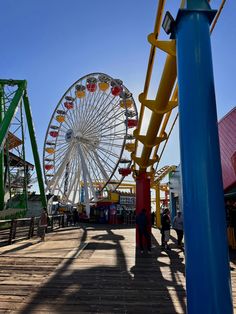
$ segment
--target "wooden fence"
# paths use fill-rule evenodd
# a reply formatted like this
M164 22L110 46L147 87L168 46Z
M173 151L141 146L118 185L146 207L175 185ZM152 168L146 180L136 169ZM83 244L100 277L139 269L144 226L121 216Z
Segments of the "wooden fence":
M0 220L0 246L8 245L25 239L29 239L37 235L39 222L40 217L32 217L30 218L26 218L7 220ZM53 215L49 216L47 232L52 232L57 229L64 227L64 219L63 215Z

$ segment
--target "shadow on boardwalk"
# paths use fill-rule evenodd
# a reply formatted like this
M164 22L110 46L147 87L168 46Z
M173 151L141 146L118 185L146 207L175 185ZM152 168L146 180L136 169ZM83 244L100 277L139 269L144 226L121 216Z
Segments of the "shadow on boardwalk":
M83 226L83 231L80 247L74 251L72 255L64 261L30 298L25 306L18 313L24 314L29 313L140 313L185 313L184 263L177 251L172 250L169 254L160 251L159 244L155 237L153 240L155 247L151 255L135 253L134 242L134 230L129 229L113 228L108 226L96 228Z

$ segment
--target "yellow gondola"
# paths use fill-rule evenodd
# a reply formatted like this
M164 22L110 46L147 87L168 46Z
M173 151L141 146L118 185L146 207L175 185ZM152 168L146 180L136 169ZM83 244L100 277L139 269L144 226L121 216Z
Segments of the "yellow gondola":
M56 151L54 150L56 149L48 147L44 149L46 150L45 151L50 154L52 154Z
M120 101L120 107L125 108L123 109L127 108L131 108L133 105L133 103L132 99L127 99L124 101L125 100Z
M64 122L65 120L65 116L63 115L57 115L56 118L56 120L60 123Z
M81 98L85 97L85 91L83 90L77 90L76 92L76 96L77 98Z
M128 143L126 144L125 145L125 149L130 152L134 152L135 150L135 143Z
M105 91L109 88L109 84L106 82L101 82L97 85L99 85L99 88L101 91Z

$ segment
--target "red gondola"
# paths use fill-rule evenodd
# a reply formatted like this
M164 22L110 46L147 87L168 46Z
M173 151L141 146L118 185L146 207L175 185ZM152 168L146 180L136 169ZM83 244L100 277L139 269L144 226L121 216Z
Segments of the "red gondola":
M129 176L127 175L131 174L131 172L132 172L130 168L119 168L118 170L119 174L121 174L123 176Z
M86 86L88 91L91 92L95 92L97 88L97 84L95 83L87 83L87 85Z
M119 96L121 94L122 90L122 86L114 86L113 88L112 86L111 92L113 96Z
M138 124L138 120L134 119L129 119L128 118L127 123L128 128L132 128L137 126Z
M46 171L53 169L55 167L53 165L47 164L45 166L45 170L48 170Z
M73 102L65 102L64 104L65 108L67 108L69 110L74 108L74 106Z
M58 137L58 135L59 133L55 131L52 131L48 133L53 137Z

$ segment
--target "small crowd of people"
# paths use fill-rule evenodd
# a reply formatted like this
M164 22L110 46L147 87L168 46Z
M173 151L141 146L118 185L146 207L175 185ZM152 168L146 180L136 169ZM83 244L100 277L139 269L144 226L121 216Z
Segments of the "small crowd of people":
M85 217L81 215L83 214L84 216L84 212L81 214L80 215L75 207L72 212L68 211L64 212L63 216L64 222L64 226L73 226L71 225L77 226L80 220L81 222L83 217Z
M148 254L151 252L151 225L148 220L147 213L145 208L143 208L140 213L136 217L136 222L138 231L139 247L142 254L144 251L144 241L146 244ZM169 209L165 208L161 216L161 248L164 250L171 250L168 244L170 237L171 222ZM183 239L184 232L183 227L183 219L181 211L177 211L177 213L173 220L172 228L176 231L177 237L177 246L182 249L183 245L182 243Z
M136 217L136 222L138 229L139 247L142 254L144 250L144 241L145 243L149 254L151 251L151 225L153 225L153 215L150 223L147 214L145 207L140 212ZM170 237L171 222L169 209L165 208L161 216L161 245L162 249L169 250L170 248L168 244ZM177 244L179 248L182 248L183 232L183 218L181 212L177 210L177 214L174 218L173 223L173 228L176 232L177 236ZM41 241L45 241L45 235L48 224L48 218L47 209L43 207L39 221L38 230L38 234L41 239ZM82 217L80 217L78 211L74 209L73 213L69 215L66 213L64 213L64 225L70 225L74 224L75 227L79 222Z
M170 249L168 242L170 238L171 221L170 217L170 213L168 208L165 208L162 215L161 216L161 232L162 236L161 238L162 248L165 249ZM183 232L183 220L182 213L179 211L177 211L177 215L174 217L173 222L173 228L176 232L177 236L177 244L179 248L182 248Z
M82 222L87 220L87 217L86 212L78 213L77 209L74 209L72 213L70 212L64 212L63 217L64 222L64 226L70 226L72 225L77 226L80 220ZM45 241L45 236L49 223L49 219L48 215L47 210L46 208L42 208L41 214L39 219L38 228L38 235L41 239L41 241Z
M183 248L183 243L184 230L183 217L181 211L177 210L177 213L173 220L172 224L171 226L170 212L168 208L165 208L161 215L161 248L164 250L170 250L168 243L170 239L170 233L171 227L176 231L177 239L177 244L178 248ZM148 219L147 212L144 207L136 217L136 221L138 233L139 247L142 254L144 250L145 245L149 254L151 251L151 226L154 225L155 218L156 218L154 213L151 214L150 219ZM236 200L232 201L226 201L226 214L227 226L234 229L234 237L236 237ZM72 213L64 213L64 226L74 225L74 226L78 225L79 221L87 221L88 219L86 212L78 213L77 209L74 209ZM38 230L38 235L41 239L41 241L45 241L45 235L49 220L46 208L43 208L41 214L39 221Z

